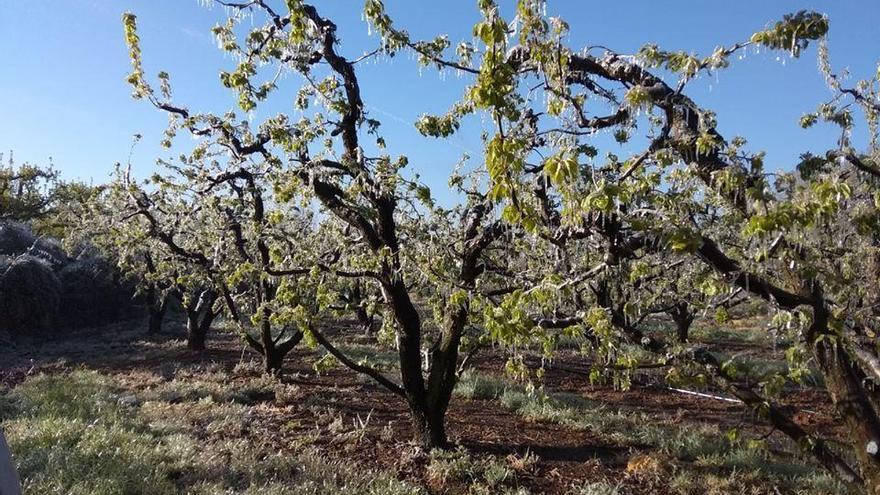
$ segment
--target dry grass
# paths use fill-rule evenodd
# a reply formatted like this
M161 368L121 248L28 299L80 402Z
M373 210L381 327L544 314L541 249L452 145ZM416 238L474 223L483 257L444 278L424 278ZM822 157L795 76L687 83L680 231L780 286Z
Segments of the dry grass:
M392 428L390 418L375 419L368 414L352 414L337 394L357 381L339 385L336 378L309 374L282 383L261 375L258 363L231 346L217 349L210 359L191 359L178 341L132 340L128 330L106 338L52 343L39 349L37 367L50 373L31 377L11 390L0 391L0 416L24 479L26 493L118 494L163 493L225 494L450 493L507 494L543 493L543 480L559 475L547 460L525 448L510 451L467 448L410 459L406 452L383 464L362 455L380 441L393 448L401 446L398 427ZM509 410L505 429L512 415L525 424L552 423L556 429L579 433L621 452L582 461L560 460L555 465L581 477L554 484L552 492L591 495L639 493L718 494L726 493L823 495L844 492L842 487L808 460L794 454L779 457L777 453L796 450L781 439L762 443L726 439L723 427L611 404L604 400L589 400L579 393L543 391L529 393L517 383L484 373L467 373L456 389L457 397L477 409ZM346 349L392 374L395 356L370 346L349 344ZM756 338L754 329L738 328L730 330L744 344ZM770 359L756 364L756 375L779 364ZM422 481L424 488L399 479ZM355 393L374 390L354 385ZM339 459L360 458L357 465Z
M142 372L112 377L85 369L66 374L34 376L2 396L1 407L3 424L20 471L26 494L56 493L100 495L123 494L225 494L229 493L278 494L417 494L422 490L399 481L394 476L330 460L316 450L304 448L294 453L278 451L273 444L260 437L247 419L254 394L262 394L275 386L261 378L230 384L227 376L214 370L188 370L166 383L160 376Z
M618 411L570 393L529 394L520 386L508 380L469 372L463 378L455 392L461 397L498 401L532 421L547 421L564 424L572 428L588 429L622 445L629 445L636 452L627 462L625 474L638 478L641 483L665 485L672 479L671 487L675 493L738 493L758 495L763 494L794 493L802 495L823 495L847 492L844 487L810 460L799 455L796 448L785 439L779 438L772 444L765 442L751 442L741 439L732 442L725 437L726 432L717 426L684 424L673 419L652 417L646 414ZM581 486L576 493L617 493L621 490L617 485L601 482ZM784 459L778 459L768 449L772 445L774 451L790 451ZM734 485L738 491L724 492ZM727 484L721 480L737 480Z

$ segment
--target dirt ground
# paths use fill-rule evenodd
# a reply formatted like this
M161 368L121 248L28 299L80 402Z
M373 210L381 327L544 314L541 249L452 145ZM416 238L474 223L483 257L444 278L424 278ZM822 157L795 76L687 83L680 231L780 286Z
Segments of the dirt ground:
M467 488L454 483L438 486L426 469L429 459L410 444L411 431L405 404L398 397L343 367L316 373L312 366L317 352L300 348L289 356L283 381L286 386L284 396L271 392L253 396L248 412L249 431L241 434L268 438L279 451L296 450L305 438L329 457L340 456L371 468L386 470L438 493L465 493ZM475 457L491 456L515 467L518 483L533 493L570 493L573 487L603 481L618 488L616 493L674 493L661 474L652 478L634 474L628 466L634 457L653 454L651 446L618 441L598 431L524 417L497 399L468 399L455 397L448 414L447 427L451 441ZM258 373L258 356L243 348L240 340L230 333L216 333L210 336L207 351L198 354L186 350L185 343L170 335L146 336L140 322L126 322L103 328L78 332L47 341L21 342L0 348L0 383L9 389L37 373L62 373L82 366L119 377L134 393L155 386L154 381L138 379L144 372L161 380L172 380L181 369L204 367L223 370L234 380L252 380ZM561 351L543 380L546 391L571 393L597 403L615 413L644 415L660 423L688 426L711 425L753 431L755 435L769 434L771 429L740 404L670 391L662 381L662 372L648 371L636 373L631 390L623 392L606 385L591 385L584 375L589 368L574 351ZM798 412L794 418L808 429L842 439L828 396L819 389L805 388L786 392L782 402ZM473 369L488 376L502 376L504 356L488 350L474 359ZM364 342L360 335L350 340Z

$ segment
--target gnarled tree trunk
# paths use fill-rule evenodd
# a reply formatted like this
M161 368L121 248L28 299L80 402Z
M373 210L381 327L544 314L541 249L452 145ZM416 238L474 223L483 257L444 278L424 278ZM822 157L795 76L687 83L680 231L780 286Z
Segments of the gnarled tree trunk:
M288 339L282 342L273 342L268 348L264 348L263 357L264 355L264 371L268 374L280 378L283 374L283 362L286 356L302 341L304 334L300 331L295 331Z
M669 311L669 314L673 320L676 326L676 336L679 343L686 343L689 338L689 330L693 321L695 316L691 309L689 304L685 301L681 301L673 306Z
M880 404L874 403L873 398L867 388L867 376L858 366L844 344L836 341L829 327L830 316L820 289L817 285L813 289L813 296L816 301L813 305L813 321L806 336L809 342L813 343L812 350L824 378L827 388L848 432L867 492L871 495L880 495L880 414L878 410Z
M148 317L148 334L155 335L161 332L163 323L167 308L167 298L161 294L156 288L151 286L147 291L146 298Z
M374 316L369 314L367 310L361 306L358 306L355 311L357 319L362 329L365 334L369 335L374 333Z
M217 297L213 291L206 290L201 292L197 300L191 303L185 308L187 320L187 346L190 350L197 351L205 350L206 346L206 338L212 324L217 315L213 307Z

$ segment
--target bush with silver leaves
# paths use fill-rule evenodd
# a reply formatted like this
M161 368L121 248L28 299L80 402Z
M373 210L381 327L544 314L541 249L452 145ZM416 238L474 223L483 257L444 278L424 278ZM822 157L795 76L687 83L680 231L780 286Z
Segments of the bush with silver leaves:
M0 256L0 327L15 334L20 334L50 330L56 322L61 300L61 282L46 260L31 255L26 254L15 256Z

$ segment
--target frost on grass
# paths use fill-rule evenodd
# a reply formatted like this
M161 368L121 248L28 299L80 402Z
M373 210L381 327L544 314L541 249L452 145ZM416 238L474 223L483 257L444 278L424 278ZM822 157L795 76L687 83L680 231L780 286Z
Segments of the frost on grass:
M246 493L251 494L334 494L352 493L401 495L422 493L419 489L405 484L388 474L360 469L338 461L329 461L308 448L287 454L246 434L244 406L229 396L214 396L210 393L172 404L163 400L162 394L141 394L131 401L133 390L122 388L115 378L94 371L78 370L66 374L34 376L10 391L0 393L0 417L23 481L25 494L62 493L76 495L146 494L155 495L183 493L206 494Z

